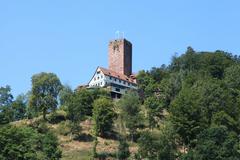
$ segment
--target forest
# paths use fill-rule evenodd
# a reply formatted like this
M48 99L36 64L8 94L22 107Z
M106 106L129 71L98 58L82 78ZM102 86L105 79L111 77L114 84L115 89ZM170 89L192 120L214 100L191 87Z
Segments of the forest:
M139 71L137 75L138 90L130 90L119 100L112 100L107 89L99 88L89 89L82 87L73 89L68 85L63 85L56 74L43 72L33 75L31 79L31 91L13 98L10 85L0 86L0 160L28 160L89 159L150 160L240 160L240 143L239 139L240 131L240 57L220 50L213 52L198 52L189 46L185 52L179 56L173 56L170 64Z

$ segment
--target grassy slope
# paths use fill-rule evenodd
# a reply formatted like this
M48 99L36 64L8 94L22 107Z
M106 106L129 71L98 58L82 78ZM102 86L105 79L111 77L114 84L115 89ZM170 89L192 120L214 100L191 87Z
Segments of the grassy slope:
M56 124L51 124L47 123L48 127L58 136L59 141L62 152L62 160L89 160L91 156L92 146L93 146L93 142L91 138L88 140L73 140L69 134L68 135L64 135L60 133L64 130L68 130L66 128L62 127L60 123ZM97 146L97 152L100 153L113 153L117 151L118 144L118 140L109 139L105 139L98 137L99 142ZM82 134L91 137L92 125L90 120L85 121L81 123L82 130ZM12 123L18 126L33 124L35 120L20 120L22 121L20 121ZM133 152L131 153L136 152L137 149L136 144L129 142L130 146L130 151ZM67 121L63 121L62 124L67 123Z

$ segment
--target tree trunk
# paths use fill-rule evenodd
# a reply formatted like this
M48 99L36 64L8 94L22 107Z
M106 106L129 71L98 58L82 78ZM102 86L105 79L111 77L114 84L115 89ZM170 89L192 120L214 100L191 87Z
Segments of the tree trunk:
M43 120L46 121L47 120L46 117L46 111L47 110L43 109Z

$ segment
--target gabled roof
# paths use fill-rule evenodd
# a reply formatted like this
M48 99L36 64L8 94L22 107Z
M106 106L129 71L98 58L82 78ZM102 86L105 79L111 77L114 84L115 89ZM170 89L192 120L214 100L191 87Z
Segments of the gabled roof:
M132 75L129 77L127 76L116 72L102 67L98 67L103 73L105 75L113 77L121 80L136 84L135 78L136 77Z

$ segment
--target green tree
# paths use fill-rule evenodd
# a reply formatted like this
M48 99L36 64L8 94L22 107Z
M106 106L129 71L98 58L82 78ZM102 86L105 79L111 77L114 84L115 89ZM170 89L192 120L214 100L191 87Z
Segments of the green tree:
M143 124L142 121L142 117L140 113L141 109L140 110L141 105L140 103L140 99L137 93L133 91L131 91L126 94L119 100L118 105L120 112L120 116L124 123L128 129L129 130L132 141L134 140L137 133L137 129Z
M236 64L238 65L233 65L230 67L226 68L224 75L224 81L229 88L234 89L240 90L240 74L239 76L240 68L240 64Z
M175 133L174 129L168 121L167 123L162 126L161 127L159 132L151 132L147 131L143 132L138 140L138 144L139 148L138 151L138 155L139 159L143 159L160 160L164 159L165 160L175 160L176 158L176 154L177 146L175 142L175 137L176 133Z
M67 116L71 122L71 126L70 124L71 129L71 133L77 135L79 135L81 130L80 123L84 119L86 115L84 113L84 107L85 107L82 103L80 95L79 97L79 92L73 92L70 97L70 94L66 100L67 112Z
M230 130L239 133L240 129L238 123L240 112L238 97L240 97L236 94L236 89L230 89L223 81L218 79L206 78L202 80L198 78L199 80L195 84L196 87L193 87L193 89L197 90L199 94L198 98L199 100L199 108L201 105L202 111L203 113L206 118L207 122L208 127L209 126L213 123L220 125L225 125Z
M171 105L170 112L170 119L177 133L179 134L183 141L184 145L187 145L187 147L191 147L195 145L196 140L196 136L205 128L208 126L206 117L205 117L203 109L204 109L200 104L199 97L199 93L194 89L184 88L179 94L176 98Z
M153 96L151 97L149 97L146 99L144 104L145 104L147 111L147 117L149 125L149 128L152 129L155 127L157 127L160 121L163 117L163 109L160 105L159 99L157 97Z
M161 103L162 108L166 109L168 110L171 103L176 97L178 95L182 88L182 73L180 72L178 73L173 73L169 74L169 76L165 78L160 82L159 87L160 92L159 95L159 100Z
M79 104L82 105L83 109L84 116L85 115L92 116L93 103L95 98L94 97L93 93L90 91L86 89L79 89L81 90L77 90L76 92L78 96Z
M87 91L90 93L91 97L88 97L89 93L88 95L88 93L83 94L85 98L83 98L85 104L88 104L85 110L87 115L90 116L92 116L93 112L92 114L93 108L93 104L96 99L103 98L111 98L110 92L108 90L101 88L93 88L95 89L91 89Z
M239 139L237 135L237 134L228 131L226 127L222 126L214 126L216 127L211 127L203 131L198 137L197 145L194 149L189 151L186 155L182 155L184 156L180 159L186 159L211 160L236 160L240 159L239 146Z
M220 112L215 113L212 118L212 124L220 126L224 126L228 128L231 131L235 131L233 132L239 133L240 129L240 127L237 120L236 120L225 112L224 111L220 111Z
M8 85L4 87L0 87L0 106L10 105L12 103L13 97L11 93L10 94L11 90L11 89L9 85Z
M103 137L104 136L108 133L112 131L113 123L114 120L116 116L116 114L114 111L114 106L113 102L109 99L105 98L98 98L100 99L95 100L93 106L93 113L94 127L95 135Z
M73 93L73 92L70 86L68 85L64 85L60 91L59 93L59 97L60 105L62 106L66 106L69 100Z
M108 97L108 92L98 89L89 89L80 88L82 89L78 89L73 92L69 92L63 96L66 109L68 117L72 123L71 124L71 128L72 132L70 133L79 134L80 130L81 130L80 123L83 120L88 116L91 116L93 111L93 104L94 100L100 97Z
M160 91L159 87L160 82L166 77L168 77L169 73L168 73L166 68L165 65L163 65L159 68L154 67L149 71L145 71L143 70L138 72L137 78L138 86L141 100L143 101L144 98L150 97L156 95L158 95Z
M5 124L11 122L13 119L13 111L11 105L12 105L13 97L11 93L10 94L11 90L10 86L7 85L6 87L0 87L0 124Z
M78 101L73 105L79 105L78 109L79 108L82 107L82 114L86 115L87 116L92 116L93 106L93 102L97 99L101 97L111 98L109 92L103 89L97 88L91 89L81 88L74 91L75 92L70 92L69 88L67 92L65 91L61 92L60 101L62 98L62 102L64 98L65 100L65 106L68 107L68 104L71 103L73 102L71 101ZM71 96L74 96L74 98L71 98ZM66 92L64 93L62 92Z
M61 151L58 147L59 145L57 137L51 132L50 132L46 133L46 134L42 136L42 149L45 155L46 155L44 159L49 160L57 160L61 158L62 151L61 153Z
M117 158L121 160L126 160L130 155L129 146L126 139L122 137L119 139L118 153L117 151Z
M59 79L56 74L50 73L45 73L43 72L32 76L32 88L30 100L30 106L31 106L37 111L41 111L43 115L44 120L46 120L46 115L48 112L49 111L54 111L57 107L58 102L57 100L59 92L60 91L62 87L61 83Z
M61 152L58 147L58 145L57 138L52 134L51 133L43 134L38 133L37 131L29 127L17 127L8 125L0 128L0 158L3 160L14 160L12 159L21 160L40 160L44 159L49 160L57 160L61 158Z
M20 120L26 118L27 114L26 116L27 103L27 99L25 95L23 94L22 94L18 96L17 97L15 101L14 100L12 104L13 114L13 119L16 120Z

